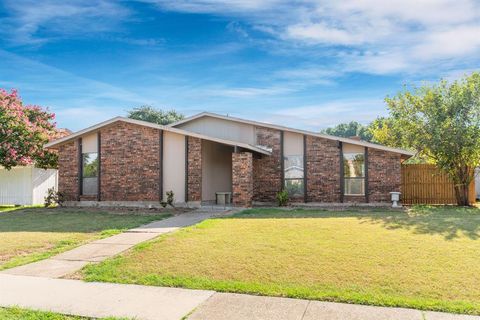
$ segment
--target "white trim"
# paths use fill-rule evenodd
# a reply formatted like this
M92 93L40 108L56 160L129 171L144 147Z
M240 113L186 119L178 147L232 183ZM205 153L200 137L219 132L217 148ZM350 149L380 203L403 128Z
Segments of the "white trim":
M376 149L391 152L403 154L403 155L414 156L415 152L410 151L402 149L389 147L368 142L347 138L340 137L308 131L304 130L296 129L278 125L271 124L250 120L243 119L229 116L225 116L213 113L207 112L203 112L168 125L170 127L175 127L184 123L192 121L202 117L211 117L231 121L242 123L270 128L302 134L333 140L342 142Z
M120 121L166 131L183 135L194 137L219 143L232 146L236 146L270 156L271 152L260 147L251 145L246 143L232 141L208 136L184 130L176 128L160 125L154 123L122 117L116 117L111 119L89 127L57 140L50 142L45 145L45 148L53 148L78 137L92 132L109 125Z

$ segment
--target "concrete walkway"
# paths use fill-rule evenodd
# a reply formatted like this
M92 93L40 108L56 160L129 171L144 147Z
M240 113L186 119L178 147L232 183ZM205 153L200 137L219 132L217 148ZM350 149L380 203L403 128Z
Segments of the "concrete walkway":
M225 319L234 320L352 320L480 320L480 317L433 312L424 312L419 310L403 308L392 308L328 302L272 297L267 297L227 293L216 293L196 309L188 319L191 320L221 320Z
M200 304L209 298L214 292L210 291L146 286L113 284L105 283L88 283L77 280L56 279L25 276L19 276L0 274L0 306L6 307L11 306L16 306L29 309L42 310L74 315L97 318L106 317L123 317L141 320L179 320Z
M73 273L79 270L89 263L101 262L106 259L114 256L134 246L139 243L152 239L162 234L174 231L180 228L195 224L216 215L224 215L228 213L226 210L198 209L190 213L185 213L162 220L153 222L148 224L111 237L91 242L71 250L52 257L48 259L25 265L5 270L0 273L5 274L42 277L55 278L60 278Z
M6 307L11 306L97 318L104 317L123 317L141 320L180 320L190 313L189 320L340 320L479 320L479 317L432 312L424 312L412 309L378 307L283 298L224 293L216 293L212 291L105 283L88 283L76 280L57 279L0 274L0 306Z

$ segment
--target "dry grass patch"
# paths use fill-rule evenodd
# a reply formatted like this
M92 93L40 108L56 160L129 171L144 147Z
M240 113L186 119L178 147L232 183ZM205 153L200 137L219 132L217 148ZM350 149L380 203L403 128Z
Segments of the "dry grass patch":
M31 208L0 212L0 270L17 266L46 258L92 240L112 235L133 227L169 216L169 214L163 213L144 215L127 212L123 214L113 214L105 210L91 210L63 208L47 209L39 208Z

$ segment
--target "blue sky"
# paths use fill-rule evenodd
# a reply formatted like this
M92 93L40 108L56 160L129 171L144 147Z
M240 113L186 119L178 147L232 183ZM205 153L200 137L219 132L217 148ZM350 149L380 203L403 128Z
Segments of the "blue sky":
M387 112L383 100L388 95L394 95L406 84L436 81L441 78L453 79L480 68L480 3L475 0L342 0L308 1L245 0L111 1L105 0L71 1L0 0L0 87L8 90L16 87L26 103L48 107L56 113L59 126L77 130L117 115L125 115L127 109L144 104L150 104L160 108L175 109L187 115L207 111L313 130L352 120L366 123Z

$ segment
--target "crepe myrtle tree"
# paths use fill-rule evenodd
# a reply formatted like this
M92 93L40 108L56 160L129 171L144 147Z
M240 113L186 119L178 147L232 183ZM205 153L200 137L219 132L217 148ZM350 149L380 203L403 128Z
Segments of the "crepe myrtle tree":
M405 87L403 91L393 97L387 97L386 101L389 111L389 116L378 122L376 127L372 128L374 140L386 144L416 150L421 157L425 157L448 175L454 183L457 205L468 205L468 198L469 186L474 176L474 169L480 165L480 72L474 72L456 81L450 82L443 80L436 84L410 88Z
M184 119L184 115L174 110L166 111L161 110L148 105L144 105L139 107L136 107L129 111L127 116L132 119L141 120L158 124L165 125Z
M51 140L58 138L60 134L57 130L54 120L55 115L46 110L34 105L24 105L18 95L16 89L9 92L0 88L0 165L8 170L15 166L23 166L35 163L36 166L42 168L56 168L58 159L57 154L43 149L44 145Z

